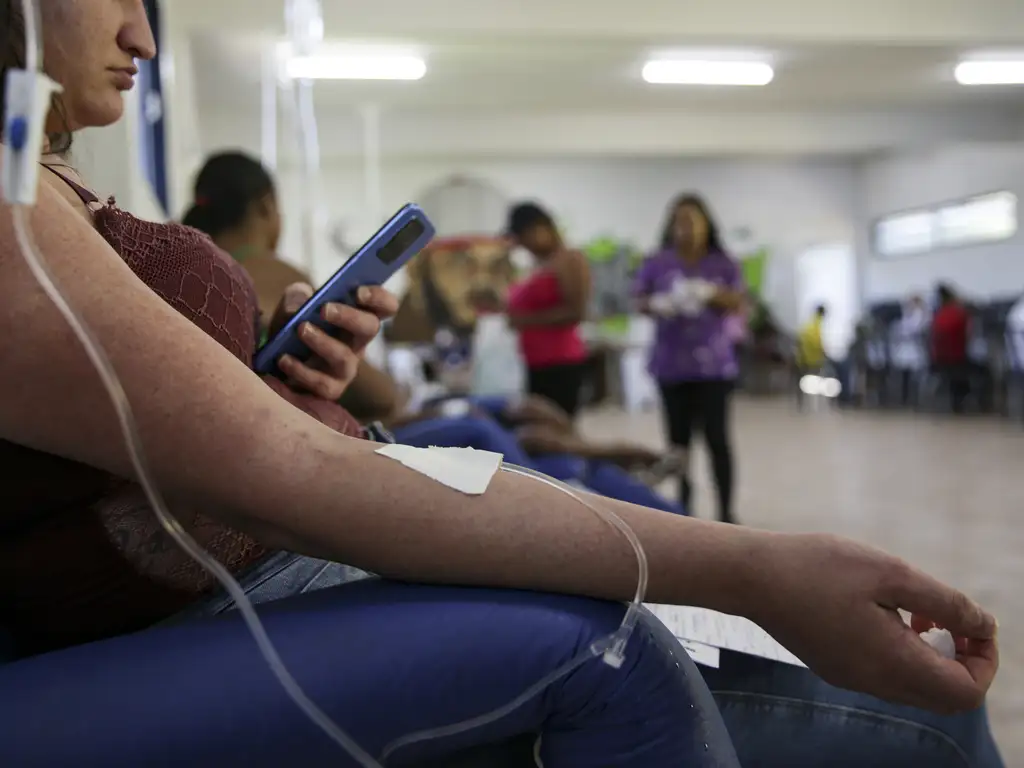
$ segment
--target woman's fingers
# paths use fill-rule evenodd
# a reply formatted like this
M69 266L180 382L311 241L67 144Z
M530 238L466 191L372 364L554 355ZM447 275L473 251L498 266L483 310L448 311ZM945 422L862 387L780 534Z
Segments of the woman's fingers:
M314 290L311 285L304 283L295 283L290 285L286 288L281 302L282 310L286 313L288 317L292 316L313 296Z
M381 324L378 316L366 310L338 303L328 303L322 309L322 317L333 326L345 332L343 336L357 353L362 351L365 347L379 332Z
M359 364L359 356L348 344L331 336L310 323L304 323L299 330L300 337L313 353L318 362L316 366L304 364L289 356L282 357L278 364L282 371L300 385L324 399L335 401L340 398L356 374Z
M269 326L269 333L271 337L277 334L281 329L308 300L314 293L313 287L305 283L294 283L287 287L271 319Z
M918 622L928 621L949 631L954 636L983 640L995 639L997 626L996 619L963 593L915 569L906 566L901 568L899 573L884 586L879 602L890 607L903 609L919 617Z
M399 301L392 293L380 286L363 286L357 291L357 296L360 306L368 310L381 319L393 318L397 313L399 308Z
M962 593L921 572L901 564L898 575L883 585L879 603L891 609L900 608L912 612L911 628L904 627L897 649L895 674L907 692L925 699L917 705L953 712L974 709L982 704L998 668L998 650L995 638L997 625L995 618ZM936 626L947 629L954 637L957 653L955 660L946 658L920 638L920 633Z
M910 624L914 631L919 634L927 632L936 626L935 622L919 614L912 614Z
M291 383L299 388L327 401L335 402L342 397L349 381L338 377L336 374L318 370L297 360L289 355L281 356L278 364L281 370L288 376Z

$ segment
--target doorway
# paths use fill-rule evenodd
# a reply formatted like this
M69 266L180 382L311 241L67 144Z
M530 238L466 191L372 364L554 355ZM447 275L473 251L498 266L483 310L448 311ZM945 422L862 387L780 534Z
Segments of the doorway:
M822 339L826 352L832 360L844 359L852 340L859 313L858 279L854 249L851 243L832 243L809 247L798 255L795 265L796 298L800 325L807 323L818 305L826 305L828 312L823 328Z

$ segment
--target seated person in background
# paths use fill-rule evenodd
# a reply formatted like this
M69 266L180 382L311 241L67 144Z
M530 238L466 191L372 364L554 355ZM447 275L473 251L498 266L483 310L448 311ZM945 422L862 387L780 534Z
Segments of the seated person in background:
M968 311L955 292L949 285L940 284L937 289L939 307L932 318L931 329L931 346L932 364L935 370L942 376L950 394L951 408L954 413L962 413L965 408L966 399L970 391L970 382L968 369L968 348L970 319Z
M280 603L313 589L326 643L305 645L306 663L321 667L325 710L350 714L354 739L374 754L403 733L474 716L495 706L493 682L515 666L527 687L616 625L635 588L635 560L618 536L563 495L513 476L499 475L481 497L464 496L375 454L374 445L333 430L340 408L329 395L344 391L362 350L398 304L382 289L361 292L370 311L333 307L351 344L313 333L305 337L320 359L315 366L283 365L292 378L308 380L312 390L259 379L250 370L259 304L247 275L206 237L183 225L146 222L99 200L51 146L68 146L62 129L107 125L121 118L123 102L108 63L153 58L155 45L142 3L42 3L47 73L64 87L49 121L44 173L31 219L39 250L111 358L131 401L152 470L184 525L234 573L255 601ZM1001 766L981 707L998 667L996 620L966 596L887 554L832 536L779 534L700 521L606 500L635 532L648 554L651 601L711 608L753 619L832 682L903 704L830 689L810 671L726 661L711 683L744 762L777 767L846 766ZM0 219L0 354L17 376L0 377L0 452L7 475L0 492L0 605L6 627L24 656L139 630L167 620L228 611L234 604L160 529L141 495L105 393L58 311L45 300L21 258L8 216ZM518 735L540 736L538 751L545 766L673 768L685 762L735 766L733 748L695 725L695 700L646 622L637 629L621 670L593 661L502 721L470 732L460 744L434 744L434 753L403 752L405 765ZM517 617L553 617L581 631L543 656L497 647L510 611ZM372 621L382 611L411 611L443 596L449 614L473 617L441 640ZM234 692L236 678L268 674L247 637L245 650L222 658L228 672L209 684ZM365 670L359 646L383 646L410 673L385 689L386 669ZM935 621L957 636L957 658L943 658L916 636ZM346 562L395 579L369 591L344 586ZM7 66L19 64L17 5L8 2ZM33 731L58 733L64 724L43 703L33 709ZM235 734L274 728L257 710L230 725ZM26 742L0 717L0 756ZM101 694L127 708L137 688L127 684ZM353 609L370 628L353 644ZM417 586L415 582L492 588L495 592ZM243 739L231 748L250 751L263 742ZM913 628L902 622L897 607L915 614ZM794 699L813 716L793 718ZM19 711L32 692L17 691Z

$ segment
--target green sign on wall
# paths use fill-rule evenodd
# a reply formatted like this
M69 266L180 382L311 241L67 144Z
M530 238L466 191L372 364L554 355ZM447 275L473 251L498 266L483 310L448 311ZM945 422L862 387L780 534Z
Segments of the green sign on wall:
M744 280L750 292L757 297L762 295L765 274L768 258L768 251L765 247L758 251L742 258L740 263Z

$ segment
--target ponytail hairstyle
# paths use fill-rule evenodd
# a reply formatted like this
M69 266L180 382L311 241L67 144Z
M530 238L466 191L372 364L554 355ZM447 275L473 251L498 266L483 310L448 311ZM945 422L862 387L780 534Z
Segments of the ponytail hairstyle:
M25 68L25 58L24 17L20 0L0 0L0 72L0 107L6 104L6 78L9 70ZM64 126L64 130L48 134L49 152L63 156L71 150L72 136L63 103L58 94L54 94L51 101L52 109Z
M258 160L242 152L233 151L215 154L208 159L199 173L194 184L194 202L183 218L183 223L204 232L214 238L243 224L254 205L274 193L274 183L269 173Z

